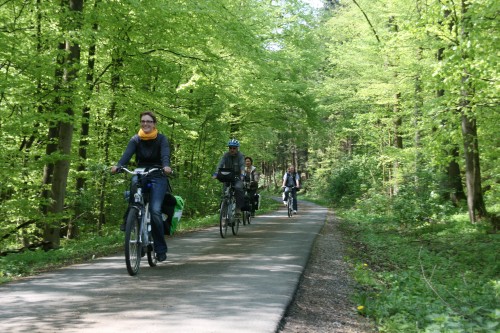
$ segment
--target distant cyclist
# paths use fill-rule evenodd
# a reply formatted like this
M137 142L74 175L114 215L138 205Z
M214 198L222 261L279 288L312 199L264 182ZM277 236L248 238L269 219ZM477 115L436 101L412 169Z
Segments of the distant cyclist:
M252 204L251 209L251 216L254 217L257 203L255 199L256 193L258 188L259 176L260 176L256 168L253 164L253 159L247 156L245 159L245 183L248 194Z
M300 181L299 183L300 178L293 165L288 167L288 171L284 174L282 186L284 191L284 195L283 202L285 206L288 199L288 195L292 194L293 204L292 206L294 214L298 213L297 212L297 191L300 187Z
M217 171L221 168L232 168L235 175L235 183L234 183L236 202L236 216L241 218L241 209L244 205L244 195L243 182L245 171L245 161L244 156L239 150L240 145L239 141L235 139L231 139L227 144L228 150L221 158L216 168L213 178L216 178Z

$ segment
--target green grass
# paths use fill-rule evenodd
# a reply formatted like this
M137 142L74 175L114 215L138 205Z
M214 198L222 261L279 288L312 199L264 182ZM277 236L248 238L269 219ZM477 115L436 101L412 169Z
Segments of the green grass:
M102 231L100 237L94 234L90 234L86 237L73 240L62 239L60 248L56 250L46 251L41 250L27 251L20 253L8 255L0 258L0 284L54 269L73 264L91 261L92 259L116 253L123 250L123 240L124 234L119 229L119 225L106 225ZM185 218L182 219L178 230L173 237L182 237L182 234L209 227L218 225L219 221L219 213L211 215L189 219ZM264 194L260 209L257 211L257 215L276 209L279 205L278 201L272 200L268 195Z
M400 225L385 221L383 217L371 218L352 211L338 211L337 215L342 216L342 226L346 239L350 242L349 259L354 265L354 276L361 287L356 296L359 313L375 320L380 332L500 332L500 308L499 304L500 288L500 236L496 234L487 234L483 225L471 225L464 215L451 216L447 222L424 225L413 229L402 229Z

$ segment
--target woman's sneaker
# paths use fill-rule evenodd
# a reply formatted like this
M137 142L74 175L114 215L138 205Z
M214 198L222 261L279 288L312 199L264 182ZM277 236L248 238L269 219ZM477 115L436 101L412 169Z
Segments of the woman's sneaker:
M167 258L167 257L166 253L162 253L164 254L157 254L156 257L157 261L162 262L166 260Z

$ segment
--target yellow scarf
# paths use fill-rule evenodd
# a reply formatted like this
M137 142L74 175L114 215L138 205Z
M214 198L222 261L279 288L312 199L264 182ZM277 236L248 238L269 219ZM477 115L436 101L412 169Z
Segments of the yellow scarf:
M138 137L139 136L141 140L151 140L156 139L156 138L158 134L158 131L155 127L151 133L147 134L144 132L142 128L141 128L138 133Z

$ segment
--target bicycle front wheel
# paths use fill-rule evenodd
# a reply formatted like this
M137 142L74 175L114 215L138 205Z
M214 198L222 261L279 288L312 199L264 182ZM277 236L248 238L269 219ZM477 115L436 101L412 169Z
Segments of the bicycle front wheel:
M288 199L287 208L288 213L288 217L292 217L293 209L293 201L290 199ZM291 197L291 194L290 195Z
M126 265L128 273L132 276L136 275L139 271L141 257L140 230L139 211L137 207L131 207L128 214L126 223L125 242L125 257Z
M239 228L241 221L241 217L235 217L233 222L232 225L232 231L233 235L237 235L239 230Z
M222 238L225 238L227 233L228 225L228 205L225 199L221 201L220 210L220 234Z
M232 221L231 226L233 235L237 235L239 230L239 226L241 222L241 217L242 219L243 214L242 214L238 217L235 216L234 211L235 213L236 203L234 197L233 197L231 202L231 206L234 208L231 211Z

